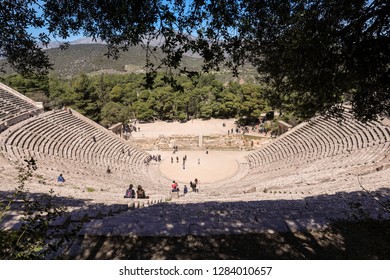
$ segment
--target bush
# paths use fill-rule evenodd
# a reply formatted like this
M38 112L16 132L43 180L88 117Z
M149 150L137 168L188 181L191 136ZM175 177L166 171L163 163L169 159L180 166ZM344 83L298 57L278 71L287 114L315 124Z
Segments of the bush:
M25 190L25 183L30 178L37 167L34 159L32 158L29 160L25 160L27 166L18 166L18 186L10 197L8 197L8 201L0 205L0 223L9 215L10 210L17 210L21 216L19 229L7 230L0 226L0 259L44 259L55 253L68 236L64 236L56 240L52 238L49 229L49 224L55 219L63 215L65 208L53 205L53 195L54 191L50 190L49 194L38 197L33 196Z

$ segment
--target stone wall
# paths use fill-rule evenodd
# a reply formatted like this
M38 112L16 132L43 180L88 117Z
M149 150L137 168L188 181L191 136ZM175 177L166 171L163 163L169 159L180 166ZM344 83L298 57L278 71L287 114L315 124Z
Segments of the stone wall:
M154 137L130 138L129 141L140 149L145 150L172 150L174 146L178 146L180 150L203 150L207 149L214 150L249 150L253 149L251 141L246 139L243 135L217 135L201 135L201 143L199 143L199 136L189 135L178 135ZM254 142L256 142L256 143L264 141L260 138Z

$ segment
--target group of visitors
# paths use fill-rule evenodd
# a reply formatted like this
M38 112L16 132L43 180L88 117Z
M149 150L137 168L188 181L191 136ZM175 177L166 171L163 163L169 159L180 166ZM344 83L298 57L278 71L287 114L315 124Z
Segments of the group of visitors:
M199 182L197 178L195 178L194 181L190 181L189 185L192 191L196 193L200 192L199 191L199 187L198 189L199 183ZM171 192L175 193L179 193L180 191L178 184L174 179L171 186ZM185 195L188 193L188 189L187 185L184 185L183 190L183 194Z
M185 169L185 164L187 160L187 155L185 155L185 157L184 155L182 159L183 163L183 169ZM174 162L174 158L175 159L176 159L176 163L179 163L179 158L177 155L175 158L173 157L171 157L171 164L175 163Z
M136 193L133 189L134 186L131 183L126 191L124 198L131 198L144 199L148 199L149 197L150 196L146 196L145 192L141 185L138 185Z
M265 123L266 119L262 119L259 124L252 124L248 126L242 125L241 125L237 122L235 123L237 127L227 130L228 136L235 133L236 134L243 134L250 133L250 129L252 132L264 133L266 136L270 130L270 129L265 127ZM223 126L224 127L225 127L224 123Z
M153 160L157 162L161 162L161 155L159 154L155 155L153 155L151 156L151 160Z
M132 132L140 132L140 127L137 127L136 124L136 120L134 124L125 124L122 129L123 135L126 140L130 139L128 138L131 137L132 137Z
M131 132L138 132L136 131L140 132L140 127L136 127L135 125L131 124L126 124L124 127L124 132L127 132L131 134Z

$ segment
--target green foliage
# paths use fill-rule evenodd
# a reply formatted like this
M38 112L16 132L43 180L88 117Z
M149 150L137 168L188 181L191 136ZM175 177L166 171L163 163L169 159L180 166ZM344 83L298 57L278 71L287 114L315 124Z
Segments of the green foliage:
M150 102L136 101L133 106L136 118L140 120L150 121L153 120L154 114L155 113L151 106L150 107Z
M265 98L267 87L262 85L242 84L231 82L224 86L221 82L217 80L215 75L202 75L192 80L186 77L181 77L177 80L182 90L176 90L168 83L164 82L164 74L158 74L154 86L150 89L145 89L143 85L144 74L111 75L103 74L96 76L82 74L69 80L62 80L53 75L48 77L48 96L49 102L45 105L50 108L60 108L64 106L72 107L81 113L107 127L119 122L124 123L128 122L131 117L146 121L152 121L156 119L185 121L191 118L232 118L236 117L257 118L263 113L271 109ZM21 76L12 75L4 78L4 82L8 84L15 80L20 80L19 84L14 84L16 89L23 92L26 83Z
M101 124L104 126L108 127L114 124L119 123L127 123L130 118L130 110L125 106L120 103L116 103L116 102L111 101L109 102L103 106L101 113L101 120L102 118Z
M43 33L33 36L28 28L42 28L45 24L44 19L39 15L35 9L30 7L37 2L34 0L17 0L13 1L1 1L0 31L0 57L6 57L9 64L17 71L25 75L38 74L45 74L51 65L45 53L41 48L37 46L37 41L45 45L50 42L48 35ZM0 64L0 73L4 65Z
M0 79L0 82L4 82L8 84L12 88L17 88L19 91L24 93L28 97L36 101L41 102L48 103L49 80L48 76L32 75L28 77L23 77L20 75L15 74L7 76L5 80L5 78Z
M207 103L203 103L202 105L201 103L200 112L200 118L205 119L210 119L212 115L213 109L211 105L212 104Z
M184 90L175 75L186 75L194 80L199 74L190 63L184 63L185 54L192 53L201 58L203 63L201 68L203 72L219 71L225 65L237 76L241 66L250 61L262 78L272 88L267 95L273 108L294 110L299 117L308 118L319 112L337 113L341 103L347 101L352 103L355 115L364 120L375 119L378 114L390 114L390 99L388 67L390 60L388 0L353 0L267 1L224 0L220 1L150 0L142 1L85 1L73 0L67 1L45 0L40 1L32 0L5 1L1 7L0 28L0 57L5 57L12 67L21 73L26 74L46 72L51 67L47 55L37 44L47 45L50 36L61 39L80 34L107 42L107 57L118 59L122 51L129 51L135 46L141 46L144 52L146 72L143 81L146 88L153 89L155 81L169 83L174 91ZM76 105L88 114L96 114L97 109L87 103ZM124 96L115 90L112 94L113 101L117 102ZM34 35L28 30L32 28L44 28L40 35ZM78 64L80 68L87 64L87 60L81 59ZM163 79L156 74L161 70L165 70ZM224 110L231 111L235 106L227 106ZM105 64L99 57L100 64Z
M32 177L34 170L36 170L36 164L34 159L29 160L25 160L27 166L19 166L19 173L18 178L19 184L12 196L8 198L8 202L4 205L0 205L0 221L4 220L9 214L9 210L17 210L21 215L21 225L19 229L15 230L6 230L0 227L0 259L41 259L46 258L55 252L65 240L69 236L64 236L58 240L54 240L49 233L49 223L64 214L65 208L57 206L53 203L53 190L43 197L37 198L28 193L25 188L25 184L27 180Z

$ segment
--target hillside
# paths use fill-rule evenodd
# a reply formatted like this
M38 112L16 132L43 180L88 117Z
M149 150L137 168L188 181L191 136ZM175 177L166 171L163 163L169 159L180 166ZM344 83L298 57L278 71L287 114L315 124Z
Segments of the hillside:
M145 73L145 51L139 46L131 47L129 51L121 53L119 59L115 60L106 56L107 48L105 44L83 44L71 44L67 49L63 50L56 48L47 49L48 56L53 65L53 69L51 72L56 74L63 78L68 78L83 73L95 74L96 73ZM221 69L217 74L218 79L224 82L235 80L250 82L255 82L255 70L252 66L247 66L242 69L242 74L239 79L233 78L230 72L226 69ZM188 70L201 71L202 59L195 57L185 56L182 62L183 67L186 67ZM5 67L5 72L0 75L7 75L15 72L9 67ZM163 54L157 53L156 57L161 58ZM153 61L157 66L156 60Z

